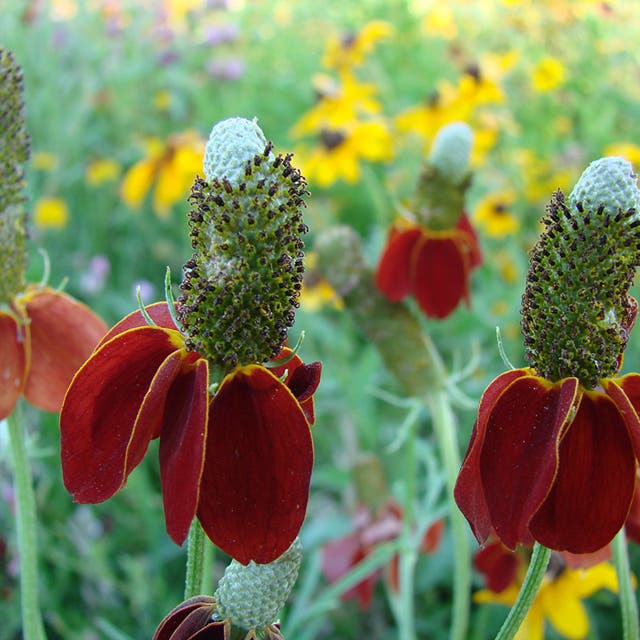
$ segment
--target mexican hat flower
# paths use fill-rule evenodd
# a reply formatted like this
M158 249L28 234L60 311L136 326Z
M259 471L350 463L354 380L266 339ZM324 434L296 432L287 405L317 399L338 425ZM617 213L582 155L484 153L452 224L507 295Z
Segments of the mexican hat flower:
M472 137L470 128L462 123L453 123L440 130L420 180L412 210L415 220L402 219L392 226L376 272L376 283L379 289L390 301L397 302L409 295L413 296L426 316L442 319L451 314L462 301L470 305L470 277L472 270L480 265L482 259L476 234L464 210L464 195L469 183L468 166Z
M640 260L639 209L640 195L631 165L621 157L608 157L594 162L586 169L567 200L560 190L554 194L544 220L546 228L532 252L522 306L522 326L526 355L531 366L502 372L487 388L480 401L474 430L455 488L456 501L482 544L493 531L508 549L535 541L554 550L589 554L608 544L626 521L634 495L637 461L640 456L640 374L618 375L638 304L627 294Z
M237 640L285 640L275 619L286 602L296 581L302 557L302 545L297 537L289 548L280 557L268 564L258 564L251 562L246 566L234 560L228 565L213 597L200 595L189 599L174 608L162 621L156 630L152 640Z
M28 284L24 279L28 262L25 202L23 191L25 183L23 166L30 154L30 140L24 124L24 104L22 96L22 73L11 52L0 48L0 102L3 106L0 139L0 262L3 266L3 274L0 280L0 420L10 415L22 394L33 405L45 411L56 412L60 410L65 391L74 373L91 352L106 330L106 324L85 306L68 295L44 285Z
M554 553L537 595L516 636L517 640L545 640L545 620L563 637L578 640L588 637L590 628L589 619L583 600L602 589L618 592L618 583L614 567L606 562L598 562L586 567L572 567L562 554ZM474 593L473 600L478 603L492 603L512 606L515 602L523 580L528 560L524 551L514 554L495 540L475 553L474 564L483 575L486 587Z
M320 363L306 364L284 345L297 306L303 271L301 234L307 231L300 212L306 190L304 180L290 162L290 156L275 155L255 122L233 117L214 126L205 152L205 180L197 177L192 188L190 222L193 256L186 264L175 319L170 304L160 303L146 307L147 320L141 310L131 314L112 328L75 377L67 393L61 415L62 466L65 485L78 502L97 503L112 497L125 483L130 472L141 462L151 439L160 438L159 457L167 534L179 545L184 541L195 516L211 540L239 562L269 563L282 554L294 540L305 516L313 457L310 427L314 420L312 395L319 381Z

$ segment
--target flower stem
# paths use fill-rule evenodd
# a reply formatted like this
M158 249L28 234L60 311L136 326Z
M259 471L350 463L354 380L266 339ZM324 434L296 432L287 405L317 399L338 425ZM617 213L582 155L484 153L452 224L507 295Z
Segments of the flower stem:
M623 636L624 640L639 640L638 608L636 599L632 584L627 547L627 543L624 526L613 541L612 545L613 557L617 575L619 588L619 596L622 614Z
M468 627L470 600L471 572L471 556L466 522L455 502L453 492L461 462L456 436L455 419L445 388L433 390L427 397L426 403L431 411L433 426L445 467L447 484L447 491L450 508L449 515L454 547L454 566L452 618L450 633L451 640L466 640Z
M417 472L415 443L420 405L416 404L407 418L408 431L405 443L405 466L404 473L405 477L403 503L403 526L399 556L399 595L396 615L398 626L399 640L415 640L416 636L415 628L414 593L414 575L417 558L417 544L414 531L414 502L416 494L416 476Z
M46 640L38 599L37 526L36 505L25 442L25 433L19 402L12 413L7 419L7 423L15 482L17 540L20 558L21 610L24 640Z
M538 543L535 543L530 563L527 572L516 601L497 635L495 640L511 640L515 636L535 599L545 574L551 553L550 549L543 546Z
M190 527L187 544L187 557L185 587L185 600L202 593L203 574L204 564L204 550L206 537L198 519L194 518Z

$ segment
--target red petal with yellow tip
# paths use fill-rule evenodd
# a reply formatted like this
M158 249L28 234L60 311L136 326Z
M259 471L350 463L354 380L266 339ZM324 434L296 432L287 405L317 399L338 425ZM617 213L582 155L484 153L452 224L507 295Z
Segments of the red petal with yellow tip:
M204 444L206 440L209 404L208 385L208 366L206 360L200 359L177 378L168 392L164 412L159 451L163 498L167 533L180 546L186 538L198 505L199 486L204 460Z
M26 327L19 325L14 316L0 310L0 420L6 418L13 410L24 388L29 356L28 351L28 341Z
M412 258L411 272L412 276L411 289L420 307L427 316L442 319L451 314L463 298L468 304L469 290L468 278L470 258L462 240L453 236L447 237L425 236L423 241L417 246Z
M615 403L605 394L598 392L584 392L578 411L560 443L558 472L550 492L530 524L530 531L541 544L555 550L577 553L592 553L609 543L624 524L632 501L636 477L636 463L625 423Z
M202 476L198 517L207 534L220 548L243 564L253 560L258 563L270 563L286 551L298 533L305 516L313 458L313 447L309 426L296 398L280 380L263 367L252 365L235 371L224 379L211 403L204 469Z
M65 486L78 502L95 503L106 500L122 487L134 461L139 461L141 449L145 447L157 426L151 419L143 423L136 418L153 381L164 360L176 350L174 331L144 326L124 332L101 346L76 374L66 395L60 416L62 469Z
M614 401L626 424L636 458L640 461L640 421L638 417L640 409L640 375L636 373L632 373L617 379L612 379L602 380L601 383L607 395Z
M31 404L45 411L56 412L60 410L65 393L75 373L90 355L107 330L105 323L87 307L69 296L51 289L45 288L32 294L27 294L25 301L25 310L29 320L31 355L24 394Z
M422 231L418 228L412 228L404 231L392 230L385 250L378 266L375 278L376 284L380 291L391 301L396 302L401 300L411 292L411 258L417 242L422 238Z
M129 329L139 327L149 326L139 309L127 315L115 325L105 334L100 343L103 344L115 336ZM176 327L170 314L167 302L158 302L145 307L146 311L158 327L176 330Z
M579 384L577 378L566 378L554 384L535 376L526 376L513 381L497 399L487 419L485 436L480 455L480 473L491 522L499 539L511 550L518 544L528 544L532 539L527 525L550 491L558 466L558 442L578 396Z
M485 436L487 424L493 408L497 400L507 387L518 378L531 375L529 369L517 369L505 372L492 381L483 394L479 404L477 419L475 423L468 448L455 485L454 496L458 506L468 521L476 538L480 544L484 543L488 537L491 530L491 524L480 473L480 456Z

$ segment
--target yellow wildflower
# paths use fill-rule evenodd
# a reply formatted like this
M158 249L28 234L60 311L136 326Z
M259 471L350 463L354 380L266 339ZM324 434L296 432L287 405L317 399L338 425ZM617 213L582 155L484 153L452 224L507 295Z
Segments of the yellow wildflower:
M341 179L351 184L356 183L360 178L360 160L379 161L389 161L392 156L393 142L392 137L385 123L381 121L367 121L353 123L340 129L328 129L321 132L319 146L307 153L303 149L298 156L303 172L310 184L314 183L321 187L327 187Z
M480 201L477 206L473 217L480 227L482 227L489 236L498 238L515 233L519 228L519 223L517 219L510 211L511 206L515 201L515 194L510 191L497 191L485 195Z
M85 181L91 186L98 186L104 183L114 181L119 177L121 170L121 166L117 161L106 158L100 158L92 161L87 165L85 172Z
M624 142L609 144L605 149L603 155L606 156L621 156L625 158L637 168L640 167L640 146L632 143Z
M614 568L605 562L589 568L576 570L565 568L557 575L546 575L536 598L529 612L514 640L544 640L544 624L547 619L559 634L572 640L580 640L587 637L589 630L589 619L582 600L603 588L615 592L619 589ZM496 603L511 606L515 603L519 590L519 585L515 582L499 594L486 589L475 592L474 601L481 603Z
M534 90L542 93L551 91L562 85L565 80L566 70L563 64L555 58L549 56L540 60L533 70L531 79Z
M155 213L162 217L167 216L172 206L187 195L196 175L202 173L202 160L205 143L194 131L189 130L169 137L165 143L155 137L146 141L146 157L133 165L125 175L121 188L121 196L127 205L135 209L140 208L154 181L155 187L152 203Z
M327 305L332 305L335 309L340 310L344 308L344 304L342 300L336 292L322 276L317 267L317 253L310 251L305 254L305 273L300 298L300 302L303 309L311 312L315 312L320 310Z
M379 41L390 36L394 32L394 28L390 23L380 20L374 20L365 25L359 32L351 33L338 37L334 37L328 40L322 60L323 67L331 69L339 69L352 68L362 64L365 58L375 47Z
M42 197L36 201L34 209L33 219L36 226L42 228L51 228L60 229L65 227L68 221L69 215L68 209L65 201L57 197Z
M432 6L422 20L422 30L428 36L440 36L448 40L452 40L458 35L458 31L454 16L449 6L446 2L440 1Z
M49 152L43 151L37 151L32 154L31 159L31 163L34 169L42 171L52 171L58 167L58 160L57 156Z

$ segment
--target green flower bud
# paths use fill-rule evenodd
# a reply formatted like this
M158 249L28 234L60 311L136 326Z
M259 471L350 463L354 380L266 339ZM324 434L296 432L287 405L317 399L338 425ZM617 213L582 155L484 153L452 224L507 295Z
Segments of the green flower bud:
M585 171L570 195L568 206L561 190L554 194L543 219L545 230L531 253L530 264L522 305L521 321L527 360L539 374L553 381L572 376L577 377L586 388L594 388L601 379L617 373L636 311L636 303L628 294L637 267L640 263L640 239L637 209L640 197L636 177L629 163L621 158L604 158L591 164Z
M26 227L24 165L30 156L30 140L25 124L22 71L15 61L13 53L6 49L0 48L0 262L3 266L3 274L0 280L0 303L8 303L14 296L25 288L25 274L28 259L26 245L27 234Z
M470 157L473 140L473 131L466 123L455 122L441 128L435 137L430 154L420 174L412 207L420 222L428 228L435 230L451 229L455 226L464 208L466 192L471 183L470 164Z
M390 302L381 294L375 284L372 271L365 260L360 239L357 233L347 226L336 226L325 231L316 238L313 249L317 252L320 271L334 290L341 296L356 325L365 336L375 344L386 366L408 396L422 397L442 383L443 377L440 364L435 361L419 322L405 305Z
M302 546L297 537L288 550L274 562L267 564L257 564L252 561L246 566L234 560L228 565L215 593L216 609L214 616L217 620L231 619L233 626L248 630L267 627L276 621L277 616L289 597L297 578L302 556Z
M178 301L178 317L182 325L187 345L224 371L247 364L265 361L277 354L287 337L288 328L293 325L303 276L303 243L300 237L308 230L302 219L303 196L307 195L305 179L291 164L291 155L275 155L255 121L233 118L214 125L205 153L205 170L207 181L197 177L191 192L190 233L194 254L185 265L181 296Z

